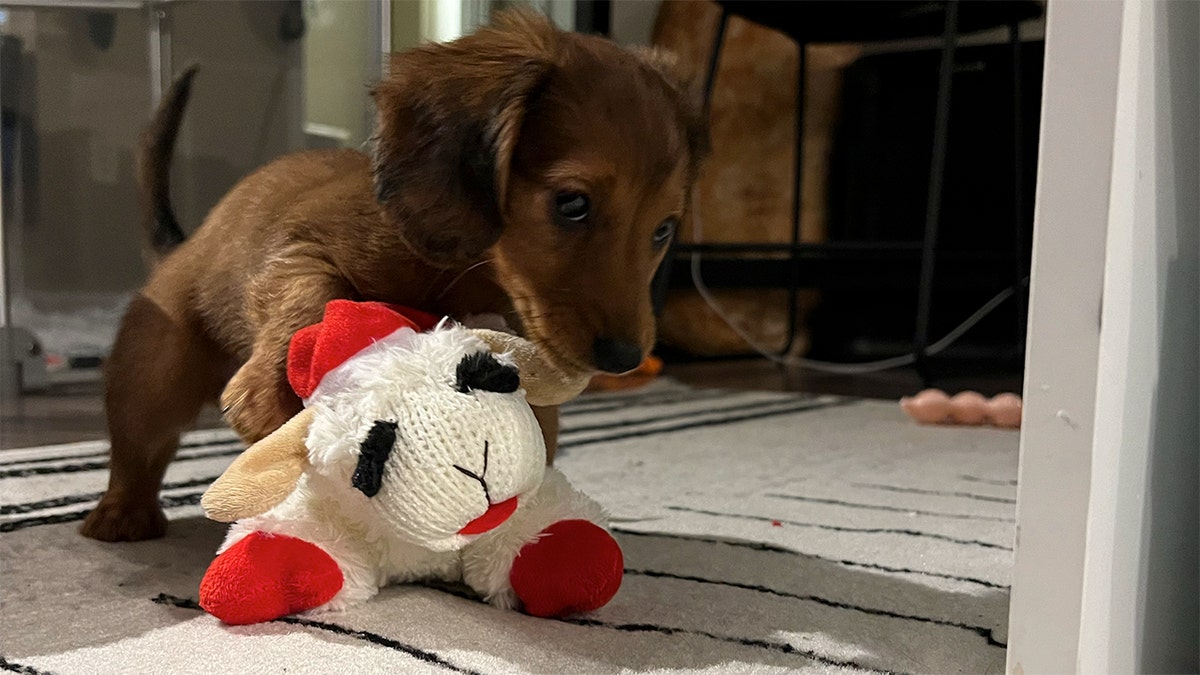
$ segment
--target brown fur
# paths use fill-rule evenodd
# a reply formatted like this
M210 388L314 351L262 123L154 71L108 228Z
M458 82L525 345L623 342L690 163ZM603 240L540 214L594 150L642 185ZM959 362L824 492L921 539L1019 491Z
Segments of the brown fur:
M665 249L652 244L652 233L668 217L682 218L703 139L691 96L659 55L630 52L599 38L560 32L539 16L516 12L489 28L446 45L428 45L394 56L389 74L373 93L379 110L374 157L347 150L308 152L283 157L244 179L216 206L196 233L163 259L129 308L107 366L107 416L113 446L109 490L81 528L85 535L102 540L135 540L161 536L166 526L156 496L181 432L205 402L220 398L230 424L249 443L263 438L301 409L285 378L286 347L295 330L320 320L326 301L336 298L384 300L457 316L501 311L564 372L591 373L596 338L622 340L648 352L655 337L648 285ZM591 197L592 222L565 228L554 220L555 193L562 190L584 191ZM164 161L162 137L171 130L173 91L165 100L147 147L148 167ZM160 229L164 218L166 170L146 170L143 188ZM553 458L557 429L557 409L536 409Z

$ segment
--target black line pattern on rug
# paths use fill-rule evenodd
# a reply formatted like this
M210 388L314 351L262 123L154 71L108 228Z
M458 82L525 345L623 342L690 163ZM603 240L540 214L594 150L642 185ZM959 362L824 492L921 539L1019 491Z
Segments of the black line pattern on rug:
M605 628L624 632L655 633L672 636L677 635L699 636L717 641L740 646L764 649L803 657L824 665L841 667L863 672L891 675L902 675L897 671L880 669L855 662L838 660L785 643L773 642L751 638L720 635L705 631L646 623L628 624L616 623L578 617L559 617L550 620L571 625ZM480 598L460 586L434 582L423 585L433 590L479 604L484 604Z
M19 469L0 470L0 478L24 477L62 473L74 473L106 469L108 464L106 459L102 461L87 462L49 467L31 467ZM767 412L755 415L718 419L695 424L701 426L764 417L812 408L817 409L840 403L822 403L809 400L786 409ZM577 447L610 440L617 440L690 428L686 425L674 428L654 429L620 435L616 435L577 441L564 441L560 443L559 448ZM241 453L245 447L238 442L237 448L200 455L177 456L172 464L188 461L234 456ZM697 416L699 414L685 411L677 414L673 418L686 419ZM561 433L566 436L576 431L566 424ZM107 457L107 450L99 456Z
M24 503L0 505L0 515L22 514L34 511L65 506L97 500L103 496L104 492L93 492ZM218 476L208 476L184 481L170 482L162 484L162 491L210 485Z
M697 416L725 413L738 413L749 410L756 410L761 411L782 404L795 404L795 401L783 400L759 400L741 404L737 404L723 407L698 409L655 416L602 423L585 426L573 426L565 427L563 431L573 433L583 433L625 428L646 424L651 424L679 419L682 415ZM806 401L810 404L820 405L824 402Z
M0 670L8 672L19 673L23 675L51 675L50 671L41 670L34 667L9 661L6 657L0 655Z
M1011 547L979 540L957 538L946 535L903 528L863 528L847 526L838 526L819 523L814 523L748 514L731 513L712 511L672 505L664 507L670 510L713 516L748 520L772 523L777 522L802 527L808 527L830 531L862 533L867 534L892 534L933 539L957 544L1012 551Z
M820 402L807 401L783 408L772 408L766 411L723 417L690 421L676 425L615 434L574 441L567 440L560 443L559 450L590 445L603 442L650 436L697 428L722 425L743 421L782 415L805 412L851 404L858 401L851 399ZM107 462L55 467L39 467L31 473L22 475L43 475L61 472L69 473L107 468ZM175 463L197 459L207 459L239 454L243 449L239 447L234 450L204 455L203 457L184 457L175 459ZM699 415L685 412L678 415L677 419L686 420ZM563 434L570 434L573 430L566 428ZM9 531L0 526L0 532ZM4 472L0 472L0 477L5 477Z
M646 430L560 443L558 449L560 458L564 450L600 443L625 440L699 428L722 425L777 416L800 413L855 404L859 401L852 398L838 401L819 403L807 402L802 404L768 410L763 412L703 420L672 426Z
M852 483L852 486L856 487L882 490L893 492L939 496L959 497L982 501L1009 504L1016 504L1015 498L993 496L959 491L950 491L938 490L867 483Z
M770 588L765 586L650 570L625 569L625 574L650 577L671 579L711 585L717 585L735 588L823 605L828 607L871 615L905 620L966 630L984 638L989 646L1006 648L1007 644L997 640L992 629L949 620L902 613L886 610L861 606L808 594L799 594Z
M919 575L975 584L984 587L1007 591L1009 586L974 577L950 574L843 559L833 558L811 553L798 551L765 542L732 540L656 532L646 532L614 527L610 530L616 534L655 538L660 538L711 544L718 544L764 552L783 554L819 560L851 567L857 567L892 573Z
M0 478L16 478L40 475L51 475L61 473L75 473L108 469L108 461L106 460L46 467L42 466L19 469L12 469L0 471ZM183 462L218 458L239 455L244 449L244 445L238 442L236 448L215 452L177 457L172 461L173 464ZM103 456L108 456L106 451Z
M105 449L96 451L74 455L51 457L41 457L33 459L0 461L0 467L27 464L42 464L61 461L73 461L87 459L108 457L109 449L106 444ZM234 438L218 439L207 441L192 441L180 444L177 450L185 450L199 448L206 448L236 444L242 445L242 441L235 437ZM46 446L48 450L55 446ZM96 441L99 443L104 441Z
M48 457L39 457L31 459L0 461L0 467L30 464L44 464L54 462L72 461L107 456L108 452L108 447L101 451L91 451L75 455ZM48 450L54 446L47 446Z
M71 512L0 522L0 533L11 532L31 527L64 523L83 520L92 509L88 508ZM159 502L164 509L199 504L203 493L198 492L183 495L164 497L160 497Z
M614 623L582 618L564 618L556 620L562 623L590 627L600 627L623 632L642 633L654 633L671 636L678 635L697 636L739 646L757 648L803 657L823 665L850 669L862 672L877 673L884 675L900 675L900 671L876 668L851 661L839 660L788 644L752 638L746 638L720 635L706 631L664 626L646 623Z
M563 414L579 415L610 412L636 406L655 406L705 400L734 395L738 392L716 389L670 389L662 391L642 393L610 398L606 397L595 399L579 398L562 405L560 409Z
M1015 518L931 511L887 505L870 504L833 499L812 497L781 493L766 493L762 496L802 502L833 505L859 509L883 511L954 519L1011 523L1015 523Z
M704 420L662 428L627 433L560 444L560 450L603 442L670 433L689 429L720 425L749 420L805 412L856 403L854 399L848 399L820 404L806 403L801 405L731 417ZM84 509L66 513L0 522L0 534L35 526L57 524L84 519L91 509ZM183 495L159 498L164 508L199 503L202 492L189 495ZM241 452L240 448L228 454L237 454ZM98 468L105 468L105 464L101 463ZM219 456L214 454L206 457Z
M451 671L471 675L484 675L478 671L454 665L436 654L386 637L372 632L348 628L337 624L289 616L271 620L271 623L282 623L312 628L356 639L404 653L426 663L438 666ZM196 601L189 598L183 598L163 593L149 600L157 604L191 610L204 611Z
M978 477L964 474L959 476L959 479L970 482L974 482L984 484L1003 487L1016 487L1019 482L1015 479L994 479Z
M567 417L612 411L637 405L667 405L685 402L692 402L759 392L742 392L714 389L671 389L667 390L591 401L580 399L562 406L560 415ZM0 460L0 467L28 464L42 464L55 462L72 461L107 457L110 450L106 447L102 450L73 455L17 460ZM178 446L179 450L203 448L242 443L235 435L227 438L204 441L192 441L182 443ZM800 398L800 396L780 397L781 401ZM6 477L1 470L0 477ZM188 459L182 456L175 459Z

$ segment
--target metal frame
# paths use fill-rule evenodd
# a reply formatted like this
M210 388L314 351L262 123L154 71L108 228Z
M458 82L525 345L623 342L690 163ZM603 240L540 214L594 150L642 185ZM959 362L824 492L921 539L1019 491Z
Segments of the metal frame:
M578 32L609 36L611 29L611 15L612 11L611 0L574 0L575 9L574 20L574 30Z
M926 385L932 381L928 360L929 330L932 307L933 279L940 223L949 127L949 118L958 30L958 0L951 0L946 7L933 137L929 185L917 307L916 323L913 347L916 370Z
M370 72L364 73L365 80L373 83L382 79L386 73L392 48L392 5L391 0L372 0L376 6L374 20L378 22L366 47L368 51L367 66ZM369 99L363 110L366 121L364 128L368 130L368 139L364 142L369 143L373 133L376 112L373 101Z
M1014 204L1015 268L1016 279L1020 282L1029 276L1029 262L1026 252L1026 239L1024 233L1026 218L1024 153L1025 134L1023 121L1024 95L1023 89L1022 46L1020 35L1020 25L1012 22L1009 26L1009 36L1011 49L1013 116L1013 138L1014 160L1013 166L1014 188ZM1027 291L1017 292L1015 299L1018 307L1016 333L1018 340L1024 341L1027 332L1028 310L1028 298Z
M378 32L379 50L382 54L386 55L391 53L393 48L392 39L392 4L391 0L376 0L378 9L378 14L379 28Z
M173 71L171 49L171 36L166 9L157 2L144 2L147 24L147 55L150 72L150 98L151 112L156 109L165 90L169 87Z
M735 284L708 283L712 286L763 287L762 275L781 281L788 292L789 336L780 354L790 352L796 337L797 302L800 289L805 286L829 286L838 276L837 265L886 260L898 264L911 264L914 245L908 242L880 242L851 249L830 244L804 244L800 242L803 180L803 115L806 99L807 42L797 39L799 69L797 79L791 244L678 244L673 246L652 290L657 311L661 312L668 287L680 284L671 273L674 256L696 252L708 254L775 254L774 258L743 259L741 267L726 260L716 264L737 275ZM938 244L949 137L949 127L955 57L959 39L958 22L959 0L948 0L945 11L925 223L919 261L920 270L912 351L919 376L928 385L933 379L928 351L933 304L934 274L939 257ZM1014 234L1016 247L1013 282L1019 287L1028 274L1025 256L1025 213L1023 153L1024 130L1020 120L1023 109L1023 86L1020 55L1021 47L1018 23L1008 24L1012 56L1014 175ZM724 5L715 33L704 89L704 115L708 118L714 85L730 12ZM1024 339L1026 301L1023 291L1018 290L1018 340ZM777 272L764 275L763 266L776 266L785 261L790 271L781 277ZM823 282L811 266L827 262L829 275ZM984 255L978 262L992 262ZM752 275L749 265L756 265Z
M127 9L141 9L148 3L144 0L6 0L2 3L5 7L34 9L45 8L111 10Z

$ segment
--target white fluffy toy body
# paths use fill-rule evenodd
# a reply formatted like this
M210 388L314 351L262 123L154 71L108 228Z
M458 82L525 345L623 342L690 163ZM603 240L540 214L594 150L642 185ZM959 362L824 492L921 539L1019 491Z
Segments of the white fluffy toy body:
M202 503L209 518L234 523L201 584L200 605L228 624L256 623L299 612L343 609L371 599L383 585L433 579L465 583L489 603L542 617L593 610L608 602L620 586L623 564L620 548L604 528L603 510L555 469L545 467L545 442L530 405L553 405L576 395L587 382L562 379L525 340L504 333L437 322L429 315L383 304L332 301L321 324L301 330L291 342L288 378L305 403L304 411L241 455L206 493Z

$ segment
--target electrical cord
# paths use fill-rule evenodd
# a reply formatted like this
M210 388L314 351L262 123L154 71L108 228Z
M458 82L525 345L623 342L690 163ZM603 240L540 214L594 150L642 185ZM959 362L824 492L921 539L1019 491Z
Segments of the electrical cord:
M693 285L702 298L718 317L757 353L776 363L830 374L868 374L911 365L916 362L916 354L910 354L862 363L838 363L774 354L753 339L722 309L710 290L704 282L701 270L701 254L698 249L691 252L690 269ZM928 346L926 354L933 355L945 350L1030 281L1028 276L1019 282L999 292L966 319L940 339ZM703 243L702 222L693 195L693 239L696 244Z

